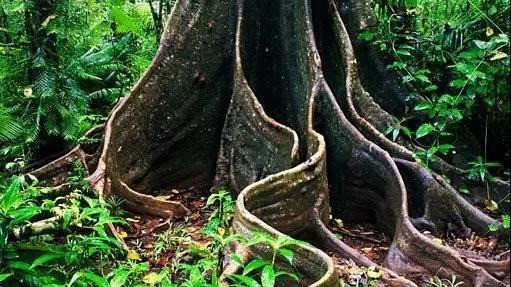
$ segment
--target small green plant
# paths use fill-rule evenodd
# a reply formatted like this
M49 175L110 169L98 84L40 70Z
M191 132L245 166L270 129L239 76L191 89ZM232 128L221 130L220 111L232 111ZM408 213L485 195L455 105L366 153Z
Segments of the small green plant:
M404 125L404 122L408 120L410 118L405 118L401 120L399 120L395 119L396 123L397 124L389 126L385 131L384 134L387 135L391 134L392 136L392 140L395 141L401 133L401 132L409 138L411 138L412 134L409 128Z
M84 172L80 165L76 163L75 172L68 180L73 189L69 194L51 199L51 194L47 189L38 187L38 182L36 178L29 175L13 176L4 190L0 189L0 281L10 286L17 286L21 284L27 284L31 286L65 286L72 273L86 274L84 278L74 278L77 283L87 280L93 281L93 273L89 266L94 265L98 270L111 264L113 260L122 256L123 251L119 242L107 232L106 225L110 223L124 224L124 220L110 215L109 211L98 199L94 198L92 192L87 184L82 181ZM52 236L56 230L61 231Z
M276 269L276 260L279 256L285 260L285 262L292 266L293 262L294 253L290 247L307 245L307 243L293 239L287 236L279 236L275 237L267 233L257 233L244 244L247 246L262 244L268 246L272 252L272 260L255 259L245 264L243 262L237 255L232 255L231 258L244 268L242 274L237 274L229 275L228 277L235 286L252 286L273 287L278 277L284 276L296 281L298 281L299 277L291 272Z
M225 230L226 227L229 226L229 222L231 218L231 215L234 210L234 202L229 192L224 189L220 189L217 193L213 193L207 200L206 206L211 206L217 204L217 208L211 213L206 231L213 231L217 232L218 228L222 228Z
M493 180L493 178L489 170L491 168L499 167L500 165L499 163L491 162L486 162L481 156L477 156L475 160L468 163L470 167L468 170L469 174L469 177L473 178L477 178L478 177L484 182Z
M464 282L460 281L457 281L457 279L455 275L453 275L452 274L451 279L440 279L439 277L435 276L434 278L430 278L427 282L428 285L434 287L456 287L464 285Z
M502 228L505 229L509 229L510 227L510 218L509 214L506 214L501 216L502 224ZM499 226L495 224L489 224L488 227L488 231L491 232L496 232L500 230Z

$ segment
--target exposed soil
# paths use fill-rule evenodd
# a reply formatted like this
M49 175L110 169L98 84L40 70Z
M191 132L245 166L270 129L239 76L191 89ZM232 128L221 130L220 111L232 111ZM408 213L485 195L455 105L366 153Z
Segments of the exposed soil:
M347 260L340 257L337 253L333 252L327 252L332 258L334 262L337 271L339 275L340 279L350 286L381 286L383 287L388 285L374 277L374 279L368 278L367 273L368 269L364 267L360 267L351 260ZM373 270L377 272L379 270Z
M335 219L330 222L330 229L338 235L346 244L362 253L377 264L382 265L391 242L390 238L380 231L371 223L343 223L341 220ZM478 236L472 233L467 237L463 237L452 234L447 235L446 238L436 238L427 231L425 235L454 249L468 258L477 259L504 260L510 256L509 247L507 243L499 242L493 234L488 234L485 236ZM341 279L347 283L354 286L388 286L382 282L378 282L378 285L367 278L367 268L358 266L353 261L342 258L334 251L330 251L329 254L333 259ZM428 274L413 274L407 277L419 286L430 286L427 282L432 276ZM509 285L509 276L502 281Z
M337 220L333 220L330 225L331 230L342 237L342 240L351 247L359 251L377 264L382 264L385 258L387 252L390 245L391 241L383 232L377 230L373 224L367 223L352 224L348 223L342 223Z
M497 239L494 235L488 235L484 237L475 235L473 232L470 236L465 238L461 237L456 237L453 233L446 237L444 241L446 245L456 250L465 256L469 258L476 259L480 259L503 260L509 257L509 248L507 244L499 243Z
M173 189L169 191L161 191L159 196L164 196L166 199L183 203L191 212L190 216L177 220L171 221L156 217L150 216L141 216L132 214L128 214L127 218L129 225L127 228L121 228L119 233L125 235L125 240L130 249L137 251L142 260L147 260L154 269L162 268L176 257L183 257L184 260L191 260L190 256L185 254L190 244L194 244L198 246L207 246L211 240L202 234L202 229L207 225L209 216L214 208L206 206L206 201L209 194L208 189L202 188L189 188L185 190Z

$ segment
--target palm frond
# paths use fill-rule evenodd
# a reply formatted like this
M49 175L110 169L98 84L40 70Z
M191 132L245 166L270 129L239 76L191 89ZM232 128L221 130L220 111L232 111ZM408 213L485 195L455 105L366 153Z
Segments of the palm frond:
M22 132L22 127L20 123L13 117L9 114L7 109L0 105L0 142L4 141L5 142L13 140L17 138Z

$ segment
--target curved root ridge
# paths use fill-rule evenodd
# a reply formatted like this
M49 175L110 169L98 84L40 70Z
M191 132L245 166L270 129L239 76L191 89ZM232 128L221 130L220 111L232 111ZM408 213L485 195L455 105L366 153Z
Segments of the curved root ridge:
M32 172L49 185L58 186L58 190L66 189L65 178L77 160L87 167L89 180L101 198L114 194L125 198L128 207L136 211L170 218L184 216L190 211L179 202L171 202L154 195L158 191L195 185L227 187L238 197L231 231L250 237L261 230L278 237L286 235L314 239L317 247L297 245L289 247L294 251L293 266L301 278L299 286L339 286L339 280L333 261L321 248L333 251L361 266L379 268L385 272L382 278L389 286L417 286L404 277L411 273L447 276L454 274L468 286L499 286L501 278L509 273L509 261L490 261L467 258L451 248L434 242L421 232L443 233L447 231L484 233L487 225L499 223L479 211L463 198L438 174L427 171L416 163L413 146L406 142L394 143L385 138L381 131L392 119L366 92L358 78L357 63L350 38L363 23L363 5L348 5L348 12L356 16L347 29L334 0L297 0L283 1L179 0L173 10L155 59L129 95L114 108L105 126L101 146L96 149L79 146L61 158ZM373 221L393 239L383 266L379 266L337 238L327 227L331 214L349 220L361 219ZM263 243L247 247L237 242L225 251L238 253L243 260L271 256L271 249ZM433 170L462 178L462 171L441 162ZM227 284L225 275L239 272L240 267L227 258L222 281ZM279 268L292 268L283 258L276 258ZM510 188L508 184L499 181L500 186Z

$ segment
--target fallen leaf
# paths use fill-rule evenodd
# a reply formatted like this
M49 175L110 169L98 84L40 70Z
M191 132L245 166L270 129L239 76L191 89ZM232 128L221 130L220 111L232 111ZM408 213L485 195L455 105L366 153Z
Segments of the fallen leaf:
M497 51L495 55L489 60L493 61L505 58L507 57L507 54L503 52Z
M359 275L357 276L363 275L364 271L361 268L357 267L352 267L348 269L348 273L355 276Z
M194 226L186 228L186 230L188 233L192 233L196 231L197 229L197 227L192 227Z
M374 249L371 247L367 247L365 248L361 248L361 251L365 252L363 253L368 253L372 251Z
M139 260L141 259L137 251L133 250L129 250L127 254L127 258L131 260Z
M343 221L340 219L334 219L334 220L338 227L343 228L344 226Z
M494 34L494 30L490 27L486 27L486 36L490 37L491 36Z
M366 273L368 278L372 279L376 279L380 278L383 274L383 271L381 270L376 269L376 267L372 266L373 267L369 267Z
M486 200L485 203L485 208L490 211L496 211L498 208L498 204L493 200Z
M153 286L159 283L160 281L158 274L154 272L152 272L143 277L143 282L150 285L151 286Z
M127 237L127 233L124 231L120 231L119 233L118 231L118 236L122 239L126 238Z

